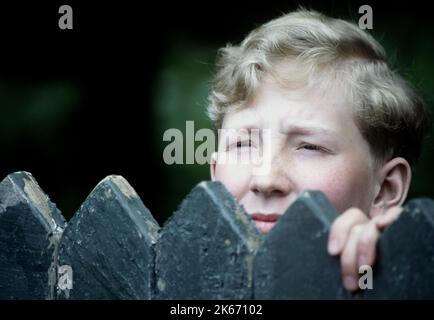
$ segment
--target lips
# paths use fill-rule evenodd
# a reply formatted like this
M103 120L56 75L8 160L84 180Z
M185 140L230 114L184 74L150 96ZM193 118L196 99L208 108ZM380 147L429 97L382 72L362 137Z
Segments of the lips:
M280 214L270 213L272 214L257 213L255 213L251 215L256 227L260 232L264 233L268 233L273 227L281 216Z

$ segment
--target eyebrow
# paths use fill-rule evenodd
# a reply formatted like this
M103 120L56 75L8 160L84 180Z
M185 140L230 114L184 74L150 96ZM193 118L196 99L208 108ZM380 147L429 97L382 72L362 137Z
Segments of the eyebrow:
M310 125L295 125L294 124L287 126L282 126L279 131L285 135L294 136L311 136L316 135L325 137L329 138L333 138L337 139L339 136L334 130L318 126ZM228 130L227 133L244 134L249 134L253 130L257 129L261 130L260 126L256 126L252 124L250 125L245 125L228 128L222 130Z
M244 130L258 129L262 126L260 126L260 121L257 120L259 119L243 119L243 123L239 124L235 123L236 124L231 124L233 123L229 122L227 127L221 129L225 129Z
M333 129L321 126L322 125L313 124L308 121L300 123L299 121L295 122L284 118L282 122L281 120L279 131L286 135L295 136L299 136L318 135L336 139L341 136ZM261 125L258 121L258 119L249 119L243 123L239 125L234 125L224 129L233 130L238 133L245 131L250 133L252 129L261 129Z
M338 138L339 134L334 130L330 128L325 127L318 124L307 121L295 121L287 118L280 122L280 131L288 135L320 135L334 138Z
M304 125L295 125L291 124L293 125L286 126L282 128L284 133L290 135L323 135L336 138L338 135L335 131L330 129L318 126Z

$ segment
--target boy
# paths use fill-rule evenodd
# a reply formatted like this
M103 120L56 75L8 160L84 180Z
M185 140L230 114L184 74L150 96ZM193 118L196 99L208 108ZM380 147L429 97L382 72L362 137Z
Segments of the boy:
M411 182L411 168L419 157L422 138L430 127L429 115L421 100L407 82L389 68L383 48L369 35L354 25L342 20L330 18L316 12L301 9L269 22L252 31L239 46L228 46L220 50L217 62L217 71L209 98L208 112L217 129L222 129L217 151L211 159L211 178L223 183L252 217L258 229L266 233L303 190L322 190L341 214L332 224L327 251L333 255L340 255L344 288L351 291L358 290L358 268L362 265L372 265L375 260L375 248L380 232L398 217ZM257 156L262 164L267 161L270 169L259 175L255 169L259 161L228 163L220 160L232 155L243 158L250 156L254 151L261 151L266 157ZM256 130L269 132L268 139L262 134L251 134Z

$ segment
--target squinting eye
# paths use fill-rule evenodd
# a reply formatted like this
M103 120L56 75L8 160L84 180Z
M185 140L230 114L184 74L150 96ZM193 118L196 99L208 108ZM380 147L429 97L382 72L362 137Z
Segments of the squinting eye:
M244 146L249 147L253 146L252 145L251 142L253 141L249 140L247 141L237 141L237 145L236 143L237 148L246 147Z
M252 141L250 140L246 140L242 141L238 141L228 145L227 144L226 151L228 151L232 149L240 149L244 147L248 147L248 148L252 147Z
M304 145L303 145L299 148L313 151L322 151L323 149L319 146L311 144L306 144Z

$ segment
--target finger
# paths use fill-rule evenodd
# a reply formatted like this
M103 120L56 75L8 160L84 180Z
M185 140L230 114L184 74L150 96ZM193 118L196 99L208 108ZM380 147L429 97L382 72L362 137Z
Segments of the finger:
M379 230L383 230L388 226L398 219L404 208L396 206L389 209L383 214L379 216L376 220L376 225Z
M340 217L336 218L331 227L328 242L328 250L329 254L334 255L340 254L342 251L348 238L350 231L355 225L365 223L369 220L367 216L359 209L355 208L350 208L339 216Z
M365 224L361 233L358 240L357 247L357 270L363 265L368 265L372 267L375 262L376 254L376 247L380 232L376 226L376 222L371 220L369 223Z
M357 225L352 228L347 242L342 252L341 259L341 264L342 278L345 289L350 291L354 291L358 289L358 280L357 257L357 248L358 240L362 232L363 232L364 226L360 225Z

